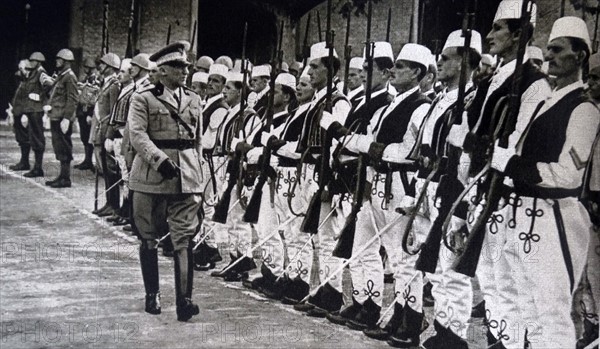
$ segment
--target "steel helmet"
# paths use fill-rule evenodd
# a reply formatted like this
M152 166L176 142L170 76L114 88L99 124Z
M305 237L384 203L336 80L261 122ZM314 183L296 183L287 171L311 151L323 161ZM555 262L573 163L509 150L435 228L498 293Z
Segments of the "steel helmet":
M119 69L121 64L121 60L120 59L116 54L112 53L109 52L102 57L100 61L111 67L115 69Z
M45 62L45 56L40 52L34 52L30 55L29 60L32 61Z
M57 53L56 57L68 61L74 61L74 56L71 50L67 49L62 49Z
M91 57L85 58L83 66L87 68L95 68L96 66L95 59Z
M132 58L131 63L131 64L139 67L146 70L151 70L149 56L150 55L145 53L141 53Z

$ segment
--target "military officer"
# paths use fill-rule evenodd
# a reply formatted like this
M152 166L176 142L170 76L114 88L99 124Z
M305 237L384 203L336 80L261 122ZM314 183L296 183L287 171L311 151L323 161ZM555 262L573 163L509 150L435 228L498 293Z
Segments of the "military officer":
M28 60L21 60L18 65L18 70L15 75L18 80L18 86L12 101L12 111L14 120L13 129L16 140L21 150L21 158L17 164L9 166L9 169L16 171L24 171L30 169L29 158L30 148L30 141L28 135L28 117L24 112L24 108L27 103L27 87L26 82L28 79L29 72L27 68L29 64Z
M193 276L191 240L199 223L197 214L199 209L202 178L203 174L200 166L202 118L199 95L184 87L188 71L186 53L189 49L189 42L177 42L161 49L149 58L158 65L160 82L132 95L128 119L128 127L136 154L130 175L130 188L134 191L133 200L134 220L141 236L140 259L146 295L146 313L155 314L161 313L158 273L157 246L157 228L153 218L154 211L166 202L168 223L174 247L176 307L178 321L186 321L199 313L199 308L192 301Z
M77 81L77 77L71 69L71 65L74 60L74 54L68 49L61 49L56 56L56 66L58 75L55 80L50 95L49 102L51 109L49 114L51 126L52 142L53 147L56 157L60 162L60 173L54 180L46 181L45 184L54 188L62 188L71 186L70 172L70 163L73 159L71 135L72 133L72 123L77 119L75 114L78 98Z

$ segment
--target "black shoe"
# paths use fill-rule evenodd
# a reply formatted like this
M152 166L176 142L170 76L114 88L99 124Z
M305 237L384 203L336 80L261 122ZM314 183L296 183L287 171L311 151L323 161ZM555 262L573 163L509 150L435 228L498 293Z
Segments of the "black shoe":
M160 293L157 293L153 294L146 294L145 303L145 312L149 313L154 315L161 314L161 312Z
M292 279L285 292L281 300L282 304L293 305L297 304L308 295L310 290L310 286L305 282L299 277Z
M482 301L476 305L472 308L471 314L471 318L484 318L485 316L485 301Z
M30 164L28 163L20 162L16 164L9 166L9 169L15 171L21 171L30 170Z
M229 276L229 275L233 275L238 274L239 266L244 261L237 262L237 258L232 254L230 252L230 261L228 265L222 269L218 271L214 271L209 275L212 277L220 277L225 278ZM197 259L199 258L198 254L195 253L194 257ZM232 264L237 263L234 265Z
M348 321L356 317L361 310L362 309L362 305L356 301L355 297L352 297L352 304L344 308L339 311L337 311L327 314L327 319L331 322L335 324L341 325L345 325L347 321Z
M409 348L418 347L420 343L420 336L423 331L424 314L414 311L409 305L403 308L401 323L397 330L390 337L386 342L391 346L399 348ZM452 346L446 346L443 348L455 348Z
M275 282L269 287L262 287L262 293L268 298L276 300L281 300L286 292L291 283L291 281L288 276L284 274L281 277L277 278Z
M44 172L42 169L34 167L32 170L23 174L23 177L32 178L38 177L42 177L44 176Z
M322 292L319 298L316 298L314 303L315 308L307 312L307 316L320 317L324 318L329 312L334 312L340 310L343 304L343 294L339 292L328 283L321 288Z
M59 181L62 178L58 177L55 177L57 178L50 180L44 182L46 183L43 183L47 186L50 186L55 183Z
M108 217L115 216L116 214L116 210L111 207L109 207L109 208L103 211L98 212L97 215L97 216L102 217Z
M594 324L590 321L588 319L584 319L583 323L584 331L582 335L576 343L576 349L580 349L584 348L588 346L597 339L599 338L599 328L598 324Z
M356 330L362 331L366 329L375 328L377 323L379 319L381 307L374 302L370 296L363 304L360 311L354 318L347 321L346 326L351 329Z
M363 332L367 337L379 340L388 340L391 335L395 333L401 324L404 310L402 305L396 302L394 304L394 311L392 316L384 328L377 327L369 329L363 330Z
M202 264L194 263L194 270L199 271L207 271L215 268L216 264L212 262L208 262L204 264Z
M96 215L107 210L111 209L110 205L109 204L105 204L104 206L98 209L91 211L93 212L91 213Z
M118 214L114 213L113 215L106 218L106 221L109 222L113 222L117 221L120 217Z
M72 183L70 179L69 179L62 178L57 181L50 184L49 186L53 188L70 188Z
M468 343L450 330L450 329L444 327L438 322L434 320L434 327L437 333L423 342L423 346L427 349L449 348L458 349L468 349ZM500 341L498 343L503 346L498 348L504 347Z
M133 230L132 226L130 225L132 224L126 224L128 225L124 225L122 228L123 231L132 232Z
M306 302L298 303L293 306L294 310L300 311L302 312L306 312L315 308L315 306L307 301Z
M113 226L123 226L129 224L129 219L121 217L120 217L115 221L113 222Z
M82 170L94 170L94 166L92 162L83 162L79 164L74 166L74 168L84 171Z
M177 320L184 322L189 320L193 316L199 314L199 307L195 304L194 304L190 298L186 298L182 301L180 301L176 308Z
M239 282L244 280L248 278L249 276L247 272L244 272L240 273L236 272L234 273L230 273L226 275L223 279L227 282Z

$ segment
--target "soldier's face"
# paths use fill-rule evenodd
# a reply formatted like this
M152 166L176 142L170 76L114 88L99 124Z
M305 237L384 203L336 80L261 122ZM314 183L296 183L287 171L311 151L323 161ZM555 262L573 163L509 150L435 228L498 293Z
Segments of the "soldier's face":
M158 69L154 69L150 71L149 76L149 81L153 84L155 84L159 82L159 78Z
M361 74L362 70L351 68L349 69L348 78L348 86L349 90L353 90L359 87L360 87L363 82L363 79Z
M139 74L141 70L141 68L135 65L132 65L129 69L129 74L131 77L132 78L136 78Z
M129 68L125 69L126 68L121 68L118 75L119 81L123 84L128 83L132 78L129 72Z
M309 65L308 75L310 79L311 84L315 90L319 90L327 85L327 75L328 71L326 66L325 66L320 58L312 60Z
M438 77L439 81L444 82L450 81L455 78L460 74L460 70L462 58L458 53L456 48L446 48L440 56L440 58L437 63Z
M545 58L548 63L548 74L558 78L572 75L578 73L582 65L585 54L582 52L577 52L573 51L571 43L567 38L562 37L553 40L548 44Z
M400 91L404 91L410 86L411 86L416 79L419 73L418 69L411 69L405 62L401 60L397 60L394 65L390 72L390 82L396 89Z
M65 63L65 61L61 58L56 58L55 64L56 68L57 68L61 69L60 68L64 67Z
M600 100L600 67L596 67L596 68L591 69L588 77L589 93L590 97L595 100Z
M254 92L258 93L265 89L267 85L269 80L265 78L261 77L256 77L251 79L251 87Z
M371 87L373 90L377 90L386 84L390 77L389 71L386 69L380 70L376 64L373 65L372 83ZM361 78L364 85L366 89L367 82L368 64L367 62L363 63L363 68L361 72Z
M519 38L512 33L510 31L506 20L499 20L494 22L491 30L488 34L486 38L487 42L489 46L489 50L491 55L497 55L504 58L504 55L511 51L518 42Z
M234 81L230 81L225 84L224 90L223 88L223 93L225 97L225 100L228 105L233 106L239 102L239 98L241 94L240 90L236 89Z
M297 83L296 94L297 98L300 103L304 103L309 102L312 98L314 94L314 90L312 86L311 85L310 80L308 77L304 76L299 79L298 85Z
M219 75L210 75L208 79L207 89L206 92L207 96L211 97L216 95L222 92L225 84L225 82L223 77Z

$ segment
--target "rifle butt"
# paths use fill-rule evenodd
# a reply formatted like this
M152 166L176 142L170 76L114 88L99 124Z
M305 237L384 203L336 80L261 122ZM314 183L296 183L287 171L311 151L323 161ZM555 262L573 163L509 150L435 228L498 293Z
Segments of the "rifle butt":
M319 190L314 193L300 228L300 231L305 233L316 234L318 230L321 206L321 191Z
M247 223L257 224L260 211L260 206L262 198L262 193L264 185L266 181L261 176L258 181L254 189L254 191L248 203L247 209L245 211L243 217L243 221Z
M340 236L333 251L332 255L339 258L348 259L352 256L353 243L355 235L356 225L356 215L347 221L340 234Z
M223 194L221 198L215 206L214 209L215 210L212 219L215 222L225 224L227 220L230 202L231 200L231 193L233 188L228 188Z
M440 217L446 217L440 214L434 222L427 238L424 244L422 245L420 254L415 265L416 269L424 272L433 273L435 272L438 262L442 236L442 227L444 218L440 219Z

